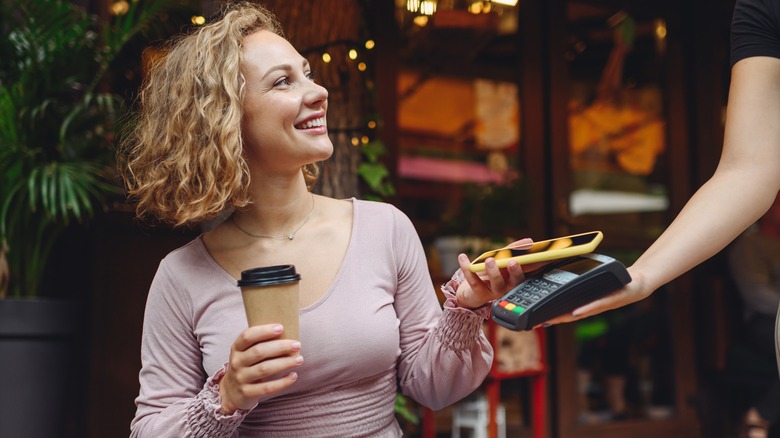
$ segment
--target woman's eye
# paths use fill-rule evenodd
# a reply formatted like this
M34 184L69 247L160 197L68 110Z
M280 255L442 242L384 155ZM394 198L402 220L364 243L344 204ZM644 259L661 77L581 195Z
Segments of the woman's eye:
M274 83L274 87L283 85L287 86L291 84L290 83L289 78L285 78L287 77L279 79L277 82Z
M312 71L308 72L306 76L312 81L316 81L316 73L313 69Z

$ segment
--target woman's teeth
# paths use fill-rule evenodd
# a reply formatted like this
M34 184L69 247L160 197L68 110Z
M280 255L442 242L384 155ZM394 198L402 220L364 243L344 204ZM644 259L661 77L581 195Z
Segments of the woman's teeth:
M307 128L317 127L325 125L325 119L323 116L322 118L314 119L298 125L297 124L296 128L301 129L309 129Z

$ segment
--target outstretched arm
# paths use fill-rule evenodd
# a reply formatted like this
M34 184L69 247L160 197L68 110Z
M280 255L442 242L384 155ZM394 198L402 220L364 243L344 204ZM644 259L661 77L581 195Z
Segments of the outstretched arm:
M668 228L629 269L633 281L620 291L575 310L571 315L564 315L549 322L554 324L587 317L644 299L660 287L716 254L765 213L774 200L780 187L780 59L768 57L751 57L738 62L733 66L722 155L714 174L694 195Z

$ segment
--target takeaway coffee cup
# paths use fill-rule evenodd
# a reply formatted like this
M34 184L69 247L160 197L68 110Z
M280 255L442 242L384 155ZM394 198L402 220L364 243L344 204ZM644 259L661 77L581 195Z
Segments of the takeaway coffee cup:
M283 338L299 340L299 286L300 276L293 265L275 265L277 266L260 267L242 271L238 285L241 289L245 309L249 326L273 323L281 323L284 328Z

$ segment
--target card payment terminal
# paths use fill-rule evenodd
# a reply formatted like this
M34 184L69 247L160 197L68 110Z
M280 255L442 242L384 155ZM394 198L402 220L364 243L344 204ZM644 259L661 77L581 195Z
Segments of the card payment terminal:
M525 280L494 303L492 309L492 319L501 325L512 330L530 330L537 325L573 310L621 288L632 280L623 264L609 256L591 253L565 259L551 263L530 274Z

